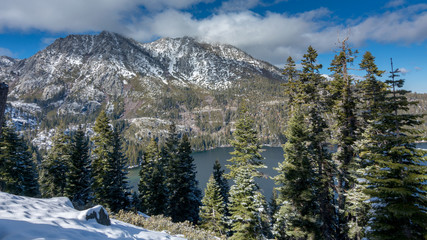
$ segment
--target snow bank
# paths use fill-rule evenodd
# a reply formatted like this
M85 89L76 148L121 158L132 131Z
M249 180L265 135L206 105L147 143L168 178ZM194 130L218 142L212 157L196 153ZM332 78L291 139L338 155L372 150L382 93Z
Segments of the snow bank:
M165 233L151 231L138 227L113 219L111 219L111 226L106 226L102 225L93 220L86 221L86 217L88 213L98 213L100 209L104 209L100 205L88 210L80 211L74 209L68 198L56 198L44 199L24 197L0 192L0 239L4 240L27 239L64 239L71 240L90 239L94 240L109 239L146 239L157 240L166 239L177 240L182 238L171 236Z

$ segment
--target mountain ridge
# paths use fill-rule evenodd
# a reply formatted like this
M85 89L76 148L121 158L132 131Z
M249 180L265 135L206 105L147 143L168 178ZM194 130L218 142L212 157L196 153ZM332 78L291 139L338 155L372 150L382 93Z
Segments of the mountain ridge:
M0 81L4 81L10 86L9 97L9 113L13 113L13 118L18 119L21 113L20 126L28 125L32 129L34 137L38 137L40 132L48 132L62 122L64 126L92 123L101 109L106 109L113 120L126 120L125 135L134 142L145 140L153 135L162 139L168 122L174 121L182 131L191 133L193 146L203 149L227 144L237 114L236 110L243 99L253 102L258 124L263 126L261 134L270 134L266 124L273 125L277 130L283 121L276 117L266 120L266 115L275 115L282 110L283 94L281 83L286 81L279 68L258 59L231 45L215 43L206 43L190 37L174 38L164 38L148 43L141 43L118 34L104 31L96 35L71 35L56 40L44 49L26 59L14 59L7 57L0 57ZM266 143L278 142L278 135L272 133L272 137L266 136ZM42 139L35 142L46 141Z

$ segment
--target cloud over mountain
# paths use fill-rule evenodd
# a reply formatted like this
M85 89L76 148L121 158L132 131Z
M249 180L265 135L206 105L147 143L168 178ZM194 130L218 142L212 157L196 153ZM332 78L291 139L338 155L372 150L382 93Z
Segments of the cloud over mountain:
M212 2L211 0L158 1L138 0L108 1L99 0L87 1L80 0L70 1L43 0L39 1L5 0L0 9L0 32L11 28L19 31L38 30L52 32L98 32L102 30L114 31L141 41L150 41L162 37L175 37L190 36L213 42L220 42L234 45L257 57L277 65L282 64L287 56L301 57L308 45L312 45L320 52L328 52L334 49L338 34L344 36L350 32L350 39L356 47L361 45L368 41L375 41L385 43L402 43L407 44L424 42L427 38L427 4L405 5L405 1L391 1L385 7L383 12L375 15L363 16L357 19L338 20L334 18L334 12L326 8L318 8L313 10L290 14L284 13L266 12L261 15L249 9L264 4L263 1L255 1L243 2L238 0L226 1L217 9L212 10L209 16L196 16L196 11L188 11L188 9L197 9L200 5Z

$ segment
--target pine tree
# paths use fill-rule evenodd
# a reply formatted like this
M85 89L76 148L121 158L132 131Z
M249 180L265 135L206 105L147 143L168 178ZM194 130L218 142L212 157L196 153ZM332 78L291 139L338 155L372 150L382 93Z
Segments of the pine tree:
M43 197L48 197L65 196L65 191L67 184L67 179L69 171L69 166L71 155L71 138L62 131L58 129L56 134L53 139L53 146L49 149L47 154L42 162L42 172L40 180L41 184L41 192Z
M258 187L254 180L253 171L249 168L243 167L236 173L235 184L231 186L230 193L230 199L229 208L230 214L232 235L229 239L264 239L268 233L267 213L265 206L266 204L264 198L260 192Z
M276 236L281 239L310 239L319 238L320 232L320 228L318 225L318 216L315 195L315 174L311 154L309 147L310 141L308 127L304 120L304 115L297 109L289 121L288 127L286 133L287 141L284 146L285 158L284 162L279 164L278 170L279 174L274 178L276 183L280 185L278 189L280 193L279 202L281 206L279 211L276 215L276 224L274 228Z
M336 217L333 202L333 196L332 192L333 184L333 163L327 149L328 144L326 139L329 137L328 126L324 116L327 110L328 101L325 95L327 89L325 78L320 75L319 71L323 65L317 63L317 59L318 55L315 49L309 46L306 54L304 54L301 64L303 68L300 75L301 83L301 87L304 91L305 98L301 106L308 109L308 130L310 159L313 177L313 188L317 196L315 200L317 209L312 212L317 215L318 221L315 228L320 227L321 232L324 239L333 239L335 232L335 221ZM319 229L313 229L314 233Z
M217 158L214 164L213 169L213 176L215 180L218 184L220 188L221 195L223 199L226 206L227 207L229 195L228 197L229 190L230 188L227 180L224 175L224 170L221 169L221 165Z
M127 179L127 169L126 171L127 160L124 155L122 148L121 138L116 126L116 130L113 132L112 145L112 149L111 156L108 163L106 180L109 184L106 186L107 190L107 194L108 198L106 200L107 204L113 212L117 212L121 209L126 209L129 205L129 189Z
M406 99L407 90L400 89L404 83L403 79L396 80L398 70L394 70L392 64L391 73L391 78L385 82L391 87L381 107L381 113L372 125L372 130L375 134L368 135L366 140L375 143L364 149L363 155L371 160L372 164L367 169L366 179L368 180L368 186L366 192L370 197L370 202L372 209L369 224L370 228L368 232L370 239L424 239L427 235L427 217L426 210L427 206L426 193L427 167L422 163L426 161L425 152L417 149L415 143L420 140L419 132L415 127L421 124L420 116L406 113L410 105L417 104Z
M356 104L355 95L353 85L354 82L348 71L348 65L354 61L354 53L347 45L346 40L343 40L340 53L334 58L329 69L334 73L334 79L331 84L331 88L333 104L332 111L335 123L333 132L337 147L337 151L332 155L337 169L337 184L335 184L337 199L338 210L337 235L337 239L348 239L348 223L351 216L348 214L346 194L354 185L354 177L351 173L356 153L354 148L357 137Z
M208 182L205 190L205 194L202 200L202 205L200 208L200 226L205 229L218 233L219 236L224 236L227 232L226 207L225 202L222 195L220 185L215 179L213 175L211 175Z
M271 199L270 197L269 205L269 209L268 207L269 213L269 217L271 220L271 228L273 228L275 221L275 215L279 210L280 206L278 204L278 193L276 189L273 189Z
M327 148L328 126L324 118L327 109L326 88L326 82L319 72L323 65L317 63L317 52L310 45L302 60L302 70L296 77L292 77L293 82L286 84L286 93L293 96L293 100L288 103L290 110L288 124L288 130L285 135L289 138L287 143L284 147L286 154L287 148L294 153L290 155L285 154L285 161L279 168L279 174L276 179L278 185L293 188L294 195L288 193L279 187L280 201L283 205L281 210L276 214L276 220L275 230L279 236L285 237L283 230L279 230L287 220L287 216L293 218L293 222L300 222L287 227L297 228L296 232L290 234L313 236L319 236L320 232L325 239L333 239L335 228L335 215L332 191L333 182L332 173L333 166ZM305 188L292 185L297 175L305 175ZM287 211L301 211L309 208L311 213L305 212L311 216L309 222L303 214L289 215ZM300 194L305 195L305 200L310 206L299 205L295 202ZM285 73L295 74L295 70L288 69L296 65L286 66ZM291 143L289 139L300 138L302 143L296 141ZM295 210L292 204L297 204L299 209ZM288 171L292 171L296 174L292 177ZM300 166L296 169L292 169L296 166ZM295 122L295 118L300 119Z
M298 73L296 69L296 65L294 61L291 56L289 56L286 63L283 73L287 78L287 82L284 84L285 88L285 94L289 97L289 101L287 105L288 106L290 111L293 111L293 107L301 103L301 100L303 96L303 90L300 86L300 80L298 76Z
M139 173L140 177L140 181L138 186L139 192L139 198L140 202L139 209L145 213L149 215L158 215L165 214L166 210L168 196L168 192L166 187L165 180L163 165L160 158L157 142L152 137L149 144L144 152L144 156L141 165L141 169Z
M379 70L375 63L375 58L370 52L366 52L363 57L362 61L359 65L361 69L366 71L364 78L360 83L358 87L361 92L361 113L360 122L361 128L367 127L370 123L370 121L377 119L382 110L382 105L385 99L386 88L387 88L386 84L378 80L377 77L381 77L385 71Z
M173 221L178 222L187 220L193 223L197 223L199 216L198 217L201 193L197 186L196 173L194 161L193 157L191 155L191 146L187 134L184 134L179 145L175 161L169 163L169 168L174 169L174 174L169 179L171 188L169 188L169 213Z
M15 133L14 129L3 124L2 133L0 136L0 191L4 191L9 193L26 196L34 197L39 195L39 186L37 180L37 172L30 153L24 140Z
M95 197L95 202L99 204L106 204L109 196L108 187L111 183L108 178L108 174L110 170L110 164L112 156L113 148L113 132L109 123L110 121L106 115L105 111L101 111L95 122L94 131L95 133L92 139L94 147L92 154L92 167L93 181L92 187Z
M362 61L359 65L361 69L366 71L364 78L357 86L360 92L360 99L359 110L360 108L359 125L360 137L355 143L358 156L354 159L349 172L354 179L353 186L347 193L347 214L349 215L348 230L348 235L350 239L361 239L365 237L365 232L368 222L368 214L370 207L367 201L369 197L365 194L366 184L366 169L371 163L370 159L365 157L366 154L359 154L370 148L374 142L368 140L370 135L374 133L375 120L378 119L382 111L382 106L384 102L386 94L386 85L376 78L381 76L384 72L379 70L375 63L375 59L370 52L366 52L363 57Z
M91 163L89 155L89 150L88 141L82 128L79 128L75 133L72 140L72 147L69 165L69 169L66 188L65 189L66 196L70 198L74 205L78 207L83 207L87 205L91 200L93 196L91 190L92 179L91 168Z
M261 147L258 142L257 133L253 126L254 122L252 118L248 114L246 106L243 105L240 110L240 117L236 123L236 129L233 134L234 139L230 141L235 151L230 153L233 157L228 160L231 164L226 166L230 169L230 173L226 176L229 178L235 178L237 173L243 168L247 168L251 171L253 176L262 176L258 169L267 167L263 163L263 158L261 155Z
M236 124L236 129L233 134L234 138L231 143L235 150L229 154L234 155L229 161L233 164L226 166L231 170L227 176L234 179L235 184L230 188L229 199L229 209L232 228L232 234L231 239L260 239L269 234L268 217L266 210L266 202L253 178L263 175L257 170L266 166L262 163L261 149L257 137L257 133L253 125L253 120L248 114L245 106L243 106L240 112L241 115Z

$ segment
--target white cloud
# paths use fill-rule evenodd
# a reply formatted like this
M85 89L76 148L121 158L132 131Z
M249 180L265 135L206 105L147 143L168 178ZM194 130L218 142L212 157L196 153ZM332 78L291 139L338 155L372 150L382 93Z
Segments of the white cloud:
M174 10L169 10L158 14L151 18L145 17L130 25L128 34L137 40L146 41L150 40L155 36L161 36L178 37L186 35L195 37L212 42L221 42L231 44L243 49L256 57L266 60L274 64L280 64L290 55L296 57L301 56L306 49L310 45L321 51L329 51L333 49L336 38L336 28L330 28L322 31L323 24L316 23L313 19L329 13L326 9L319 9L317 10L304 13L294 16L290 16L283 14L269 13L265 16L261 16L249 11L217 14L209 18L198 20L193 18L190 14L181 12Z
M384 13L379 15L337 23L333 21L333 13L327 9L323 8L292 15L284 13L267 13L263 15L259 15L246 9L262 4L264 0L227 0L216 14L202 19L197 19L192 15L184 10L193 7L202 2L212 2L213 0L103 0L40 0L36 1L18 0L1 0L0 15L0 33L6 29L20 30L24 31L35 29L44 31L73 33L92 32L107 30L120 33L134 38L141 41L148 41L161 37L181 37L187 35L203 39L207 41L228 43L236 46L246 51L255 57L268 61L276 65L283 65L287 57L291 56L297 59L303 55L310 44L320 52L329 52L336 48L336 43L339 35L345 35L350 29L350 41L356 47L369 40L386 43L419 43L427 40L427 4L421 4L395 9L389 9ZM389 7L400 6L405 2L398 0L388 2Z
M55 41L57 39L55 38L42 38L41 42L45 45L49 45Z
M354 35L351 36L353 41L357 43L361 43L367 40L372 40L385 43L405 43L407 44L421 42L427 40L427 4L418 4L399 10L392 12L387 12L381 15L370 17L357 24L350 26Z
M231 0L223 2L220 8L221 11L245 11L254 7L260 4L260 1L258 0Z
M34 29L57 32L61 31L72 32L99 31L105 29L111 29L116 30L121 28L122 22L128 14L131 14L138 5L135 0L124 0L120 1L108 0L93 0L89 1L83 0L75 0L71 1L65 0L41 0L37 1L15 0L2 0L0 11L0 30L5 29L29 30Z
M202 2L211 2L214 0L140 0L139 3L146 8L151 11L158 11L164 9L185 9L191 6L192 5Z
M0 56L7 56L12 57L13 55L13 54L9 49L3 48L0 47Z
M402 68L397 69L399 70L399 73L402 73L400 74L405 75L410 72L408 69L402 67Z
M407 2L404 0L392 0L388 2L385 7L388 8L393 8L401 6L405 4Z

